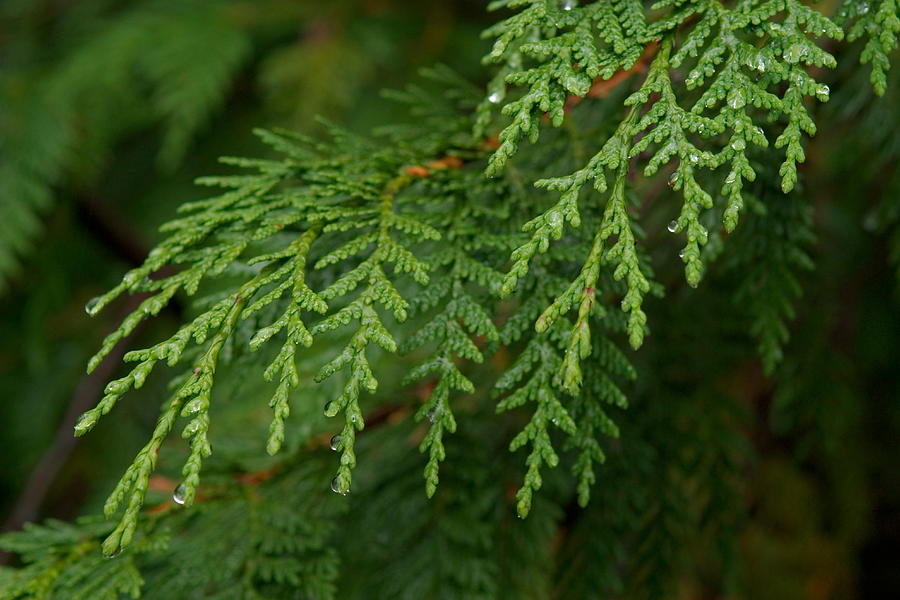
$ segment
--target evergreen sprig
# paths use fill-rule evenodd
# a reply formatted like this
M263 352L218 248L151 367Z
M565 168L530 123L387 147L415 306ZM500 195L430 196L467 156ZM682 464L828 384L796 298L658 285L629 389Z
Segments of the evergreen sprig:
M495 350L499 341L499 332L493 321L493 305L502 275L481 259L496 254L496 249L490 246L494 236L486 236L483 228L475 224L503 218L508 212L493 207L488 201L495 192L485 187L480 171L470 170L460 176L431 179L427 189L433 201L423 203L434 216L431 222L436 229L447 232L427 260L432 278L429 287L414 302L414 310L418 313L437 310L403 344L401 351L407 353L430 345L435 348L424 360L410 369L404 379L407 384L431 376L436 376L426 400L416 413L416 420L426 419L431 423L419 448L421 452L429 451L429 459L425 468L426 494L431 498L437 489L439 464L446 456L443 440L443 432L455 433L457 425L449 400L452 392L475 393L475 385L459 368L457 361L464 360L480 363L484 361L486 352L478 346L484 345L489 352ZM449 204L440 201L448 197Z
M704 186L699 172L729 166L720 193L728 202L722 221L727 231L735 230L743 204L742 183L756 178L747 149L768 147L768 135L758 123L784 123L774 145L785 150L780 172L783 192L789 192L797 182L797 164L806 159L801 144L801 133L815 134L815 126L803 102L807 96L827 102L830 90L807 71L810 67L835 67L835 58L809 37L840 39L844 32L826 16L794 0L759 2L748 0L729 8L712 1L657 3L661 16L647 23L642 6L624 2L614 6L635 48L626 52L628 59L616 59L615 38L601 45L607 54L598 63L581 50L577 61L560 48L583 48L570 39L571 30L596 21L604 1L575 8L574 3L530 2L497 3L511 7L528 6L488 31L498 37L489 59L504 63L506 82L527 89L521 98L507 102L502 111L513 119L499 135L500 146L492 157L488 171L495 174L517 151L517 140L527 133L533 143L538 138L540 113L548 113L552 124L560 127L565 117L566 96L586 97L593 79L609 79L619 69L629 69L660 40L646 77L638 90L625 100L626 114L617 128L587 164L570 175L540 180L535 185L562 193L558 203L524 225L532 238L512 254L513 265L502 289L507 294L528 270L531 259L562 237L566 225L581 226L580 197L589 180L600 194L608 191L607 170L615 177L595 244L568 292L555 300L536 324L538 332L572 307L589 301L583 290L593 290L592 280L601 260L617 263L616 275L629 283L622 307L630 316L628 335L634 348L642 343L646 316L640 306L651 286L636 253L632 220L625 208L625 184L633 160L647 158L646 177L678 158L669 184L685 198L678 218L668 227L673 233L686 232L687 242L681 253L688 284L697 286L704 270L700 252L710 236L702 214L713 207L713 193ZM673 86L672 70L685 67L684 88ZM612 235L616 242L606 251L604 244ZM692 102L689 109L682 108L683 97ZM524 67L523 56L537 65ZM573 85L576 73L582 83ZM556 51L533 49L546 46Z
M598 476L595 467L607 459L601 436L619 437L619 428L606 412L629 404L619 382L637 378L629 357L618 348L620 336L636 349L645 341L647 295L662 291L654 280L641 219L646 203L634 196L633 169L649 179L666 170L670 186L682 196L669 232L686 234L681 256L688 284L697 287L714 239L719 245L737 228L745 202L757 207L776 203L767 187L765 203L748 191L765 164L763 150L777 157L776 192L796 194L803 135L817 131L808 101L827 102L830 91L820 80L835 59L824 47L826 39L840 40L844 32L827 16L794 0L741 0L729 5L712 0L663 0L649 9L634 0L583 3L509 0L494 5L521 10L488 31L497 39L488 61L499 63L499 73L479 106L474 88L441 67L425 72L431 81L449 85L448 102L435 101L426 88L411 87L391 95L410 105L428 127L395 127L376 139L362 138L325 122L329 139L321 141L281 131L256 132L275 152L273 159L228 158L225 163L250 170L250 174L205 178L199 184L224 188L220 195L185 205L181 216L162 227L167 237L113 289L87 304L92 316L124 294L148 294L104 342L89 364L90 371L144 321L159 314L177 296L203 293L198 313L168 339L124 356L137 366L105 387L105 396L76 425L76 434L87 433L126 393L141 387L163 360L170 367L187 367L149 439L105 503L110 517L124 504L124 514L101 546L111 556L139 537L138 520L160 449L180 417L189 448L174 501L190 506L197 499L201 464L213 453L209 437L214 381L230 350L259 352L267 364L263 378L275 388L266 450L275 455L285 443L293 391L302 384L298 360L329 356L316 362L314 381L325 384L324 415L345 417L330 445L341 455L331 489L344 496L351 490L358 435L366 427L363 392L382 403L378 382L389 376L381 361L409 354L405 383L424 380L414 419L430 423L418 430L420 452L426 452L425 495L434 495L451 434L480 395L474 365L492 356L499 372L493 385L497 413L532 409L508 445L511 452L528 446L524 482L516 493L516 510L524 518L532 509L549 467L560 464L560 449L574 453L575 490L579 504L586 505ZM779 356L798 291L795 270L809 263L804 246L812 239L808 207L795 197L750 221L765 220L762 251L747 243L733 260L741 278L735 294L754 320L755 332L768 370ZM632 499L643 525L672 548L690 518L686 486L671 500L649 497ZM621 95L624 112L581 135L574 114L585 108L576 101L615 77L629 86ZM286 582L300 576L260 566L264 579ZM545 112L554 128L540 142L519 148L521 138L537 142ZM490 106L510 97L496 123ZM197 120L167 104L171 119ZM882 31L894 32L887 17L878 21ZM518 215L538 215L519 227ZM496 138L488 136L499 122L505 125Z
M864 1L846 0L842 5L839 16L843 25L848 27L847 38L850 42L865 38L865 45L859 61L864 64L871 64L870 80L877 95L884 95L887 88L887 72L890 67L890 55L898 46L898 36L900 36L900 4L895 0L876 0L872 2Z
M133 489L125 516L105 547L107 553L129 543L159 447L179 415L192 418L182 435L191 440L191 453L186 463L181 502L192 504L201 460L211 452L206 436L213 375L222 345L234 336L239 321L254 319L257 333L245 344L254 351L284 330L285 341L267 369L266 379L279 381L271 403L275 412L266 449L277 453L283 439L289 391L299 383L295 360L298 347L312 345L314 338L358 320L359 327L343 351L319 370L318 382L349 366L349 377L343 393L325 407L329 417L344 411L347 421L337 444L343 455L334 488L345 493L349 489L354 433L364 426L357 399L360 389L374 390L377 385L365 352L371 341L393 353L397 346L374 306L381 305L401 323L406 317L407 302L384 267L391 264L394 276L410 275L419 285L428 282L427 266L394 237L418 242L440 238L436 229L398 211L400 195L415 178L403 170L414 159L411 149L376 150L367 142L330 126L334 142L331 146L296 136L260 131L262 139L285 154L283 161L230 159L226 162L258 170L256 175L203 179L201 183L229 188L222 196L185 206L186 216L163 227L170 236L154 250L143 265L128 272L118 286L87 304L88 313L95 314L124 292L150 292L150 296L109 335L88 367L93 370L111 349L144 320L159 313L179 291L194 295L204 279L251 270L252 278L183 327L168 340L147 349L128 353L125 359L139 363L126 377L111 382L102 401L79 420L75 433L84 434L128 391L141 386L159 361L178 365L191 342L204 349L185 383L164 408L156 430L107 502L106 512L113 513L129 488ZM264 309L290 292L288 305L272 319ZM189 263L190 267L154 280L163 265ZM357 263L336 278L330 275L334 264L349 261ZM307 278L319 272L317 292L312 291ZM331 309L330 313L307 326L307 321ZM291 229L301 229L295 237L286 233ZM347 297L362 286L355 298Z
M788 321L796 316L795 300L803 294L799 274L814 269L814 262L808 251L816 238L813 227L813 210L805 200L795 195L781 197L776 190L767 185L762 179L752 200L757 212L749 217L744 227L736 234L733 249L723 260L723 269L740 279L734 290L734 302L750 319L750 332L758 341L758 349L766 374L772 374L783 357L782 347L789 339Z
M338 517L347 507L314 483L324 472L325 461L300 465L262 480L220 481L206 496L200 511L165 510L148 517L137 540L126 549L105 557L98 549L111 528L109 522L94 518L81 520L73 524L50 521L41 526L30 525L23 531L5 536L0 543L4 549L19 554L25 566L19 569L0 568L0 598L11 600L46 598L96 598L114 600L122 597L160 599L201 595L209 599L279 597L297 593L318 600L335 599L340 560L330 541ZM170 535L174 529L186 535ZM223 532L222 523L230 524Z

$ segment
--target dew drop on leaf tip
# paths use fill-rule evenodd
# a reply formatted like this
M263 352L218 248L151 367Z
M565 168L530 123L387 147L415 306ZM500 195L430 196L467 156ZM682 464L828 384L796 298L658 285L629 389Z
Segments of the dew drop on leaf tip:
M345 496L349 493L349 489L344 489L341 484L340 477L335 477L331 483L331 490L335 493Z
M175 489L173 495L173 500L176 504L180 505L184 505L186 501L187 495L187 488L185 484L181 482Z
M101 300L102 299L98 296L90 299L85 305L85 310L88 315L92 315L96 313L98 309L97 308Z

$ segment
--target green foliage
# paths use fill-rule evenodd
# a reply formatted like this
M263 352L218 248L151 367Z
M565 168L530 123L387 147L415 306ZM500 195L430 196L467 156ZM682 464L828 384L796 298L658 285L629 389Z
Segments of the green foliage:
M160 166L171 170L181 162L189 143L222 103L234 76L250 54L251 44L246 27L229 16L229 2L200 3L142 2L118 14L107 16L91 5L84 11L71 47L52 68L30 73L26 62L13 59L0 71L0 104L4 118L0 128L4 145L0 167L4 172L0 221L7 230L0 240L0 285L4 285L40 230L39 219L51 206L52 189L66 178L85 179L105 160L118 138L137 129L158 124L162 138L158 156Z
M847 35L848 40L866 39L865 46L859 60L864 64L871 63L871 82L877 95L884 95L887 85L886 73L890 66L890 53L898 47L898 35L900 35L900 5L894 0L883 0L875 3L850 1L846 1L840 10L840 16L845 26L850 23Z
M758 186L758 196L753 196L753 206L757 207L758 213L751 216L735 237L733 255L723 259L723 268L734 274L738 281L734 290L734 301L750 318L749 332L758 339L758 351L762 359L764 371L771 375L783 357L782 345L790 339L787 321L795 317L794 300L803 293L798 272L813 269L814 263L808 252L809 246L815 242L812 207L796 196L783 197L762 181Z
M698 181L700 170L730 166L720 192L728 201L723 222L728 231L735 229L743 203L743 180L754 181L756 174L747 155L748 147L768 147L768 137L757 121L785 123L774 147L786 149L780 172L783 191L790 192L797 180L796 164L806 159L800 143L802 133L815 134L815 126L803 102L804 95L827 101L829 86L817 83L804 67L835 67L835 58L808 38L806 34L841 39L843 31L827 17L793 0L782 2L741 2L729 10L717 2L661 3L656 8L671 9L649 24L631 2L619 7L620 30L628 31L630 43L650 52L655 39L662 39L641 88L625 100L628 113L598 153L571 175L542 180L538 185L562 192L559 202L526 225L534 233L530 241L513 254L514 265L504 290L508 293L536 253L545 251L551 240L561 238L565 224L580 227L579 196L589 180L600 194L607 191L606 170L616 174L595 247L585 260L582 277L572 283L573 290L592 287L591 276L610 236L617 238L604 257L617 263L616 277L629 283L621 308L630 313L629 338L635 349L642 343L646 317L640 305L650 286L637 258L631 222L624 205L625 182L633 159L652 152L643 173L648 177L675 158L679 159L669 183L685 197L679 216L669 228L673 233L686 232L687 243L681 253L688 284L697 286L703 273L701 250L710 235L700 216L713 207L713 197ZM640 50L627 50L615 34L598 47L590 36L580 45L569 39L569 29L577 30L595 22L604 3L590 3L583 7L532 1L527 9L497 25L492 31L498 38L490 57L507 65L506 82L530 89L521 99L508 102L502 111L515 117L499 135L500 147L492 157L488 173L496 173L516 151L518 139L527 132L532 142L537 141L539 115L547 111L554 126L563 124L566 95L586 96L593 78L610 78L619 68L631 69L640 56ZM684 89L676 97L671 76L672 70L685 67ZM571 292L548 309L550 317L571 307ZM673 39L687 25L687 35L673 54ZM522 72L523 56L539 64ZM690 111L678 105L683 95L691 99ZM574 57L562 52L561 48L580 48ZM771 92L784 87L781 97ZM537 39L521 42L527 34Z
M25 531L5 537L3 548L20 554L27 567L16 571L6 570L0 571L0 587L4 599L30 598L49 598L62 593L75 598L92 598L115 599L124 593L133 598L139 598L143 579L131 558L113 561L106 560L98 551L98 536L107 534L109 525L96 519L73 525L51 520L42 526L30 525ZM136 546L131 552L135 555L152 549L152 544L144 547Z
M108 522L84 520L72 526L54 521L4 538L3 548L20 554L27 566L21 570L0 570L0 597L12 599L69 597L78 598L162 598L183 597L201 593L208 598L302 597L320 599L334 598L339 564L337 553L328 541L338 517L347 508L314 483L316 468L306 465L262 483L245 481L236 485L223 478L208 490L203 505L194 511L171 511L153 516L147 530L126 550L109 559L98 551L101 538L109 532ZM222 523L230 524L223 536Z
M320 119L320 136L258 128L264 158L222 158L241 172L198 179L213 195L187 204L161 230L163 238L116 286L85 305L92 317L134 295L133 306L87 364L93 372L122 344L143 346L123 354L131 370L107 383L101 400L75 423L76 436L89 432L127 395L140 398L166 365L170 389L152 431L105 501L106 521L51 522L0 538L0 545L21 556L21 567L0 569L1 598L157 597L664 598L708 578L717 595L733 594L743 580L735 556L748 551L740 534L752 512L744 473L753 467L755 445L781 448L760 423L767 415L799 430L811 423L823 439L843 433L820 410L807 414L796 387L759 378L752 364L752 337L768 376L783 362L792 320L812 312L825 322L830 308L805 299L804 275L817 265L818 221L803 179L806 145L824 120L867 107L868 95L891 93L888 63L900 29L893 0L868 10L849 2L839 20L797 0L709 0L613 1L499 0L491 8L512 11L484 34L495 41L485 61L496 68L485 93L444 65L422 70L422 82L386 94L409 110L408 121L362 136ZM245 14L228 2L179 6L162 1L116 18L67 63L51 89L74 99L37 105L36 121L11 122L35 154L2 159L22 205L10 204L16 253L37 228L33 208L50 204L49 187L72 167L75 132L63 133L53 148L28 143L52 119L70 120L86 79L110 88L106 101L135 107L122 123L89 133L105 152L120 132L159 123L161 166L176 167L254 49ZM863 40L861 61L872 64L872 88L835 91L836 110L824 111L845 38ZM900 150L885 123L897 123L897 107L880 105L854 143L877 146L878 170L895 166ZM894 196L868 208L876 230L900 239ZM152 321L171 328L158 341L128 341ZM667 231L679 238L686 289L678 281ZM189 306L174 324L159 317ZM0 245L0 274L12 260Z
M479 158L478 139L463 135L465 121L450 121L443 147L395 130L391 145L379 145L326 124L333 141L324 144L296 135L260 131L261 138L284 156L281 160L228 159L229 163L258 170L256 174L202 179L200 183L228 188L224 195L184 206L187 215L163 227L170 236L112 290L88 304L92 315L125 292L151 293L104 343L89 365L92 369L145 319L159 313L180 290L192 296L203 280L225 274L257 273L161 344L125 355L138 364L127 376L109 383L104 400L80 419L75 431L85 433L130 389L140 387L159 360L175 367L192 339L200 351L189 376L165 406L152 437L106 501L108 516L128 497L126 513L103 547L108 554L130 543L159 448L179 415L190 419L182 434L192 447L183 470L183 503L192 505L202 460L212 452L207 436L212 385L221 347L235 335L238 322L250 319L256 332L246 345L254 351L284 330L285 341L266 371L266 379L279 382L270 404L275 412L266 449L273 455L283 443L290 392L300 381L295 362L297 350L354 323L355 330L335 356L320 367L314 381L323 382L347 369L342 391L323 405L326 417L344 414L344 426L331 442L341 460L331 488L342 495L350 492L356 434L365 427L360 392L375 393L379 383L370 363L376 347L393 355L399 347L382 314L391 314L396 325L407 321L410 295L420 286L428 290L417 308L425 311L445 303L405 344L405 352L431 342L437 350L406 376L410 382L434 372L438 377L416 417L432 423L419 449L430 453L425 472L428 496L436 492L439 462L446 458L442 434L457 430L449 400L450 390L472 394L476 387L455 364L459 358L482 363L484 355L469 336L484 336L489 346L527 338L521 353L497 382L500 412L535 403L532 419L510 443L510 451L531 444L524 484L517 493L519 515L525 517L542 482L540 466L560 463L548 430L551 424L566 434L580 455L573 468L579 480L579 502L586 504L595 475L592 464L605 460L595 433L619 434L597 402L626 406L624 396L601 367L585 390L582 363L592 356L618 374L634 375L628 362L603 336L591 333L591 321L603 323L607 313L597 296L622 293L628 339L635 349L642 344L647 317L641 306L653 276L636 243L641 233L628 211L626 184L633 159L650 151L645 176L678 157L670 183L685 199L671 232L686 231L688 242L681 254L689 284L698 285L703 268L699 252L710 236L700 217L714 202L698 181L699 170L731 165L721 189L726 232L736 228L744 181L757 178L746 153L749 144L766 147L768 138L753 118L784 123L775 146L787 148L780 172L784 193L796 183L796 163L804 159L799 133L816 131L802 99L806 94L827 101L828 88L815 82L803 66L835 66L834 58L806 37L807 33L840 39L843 32L826 17L792 0L762 4L747 2L728 10L717 3L677 6L648 25L633 3L615 7L622 34L610 33L599 49L586 31L613 18L605 8L536 3L490 30L499 37L490 56L512 68L525 56L541 64L526 72L510 71L504 80L532 89L522 99L508 103L503 112L517 115L499 136L500 146L487 163L487 175L495 175L514 153L516 140L527 130L535 141L540 111L560 126L567 93L584 97L592 77L610 77L618 68L630 69L653 39L662 38L641 87L625 99L626 116L588 164L569 176L537 179L534 186L562 192L559 202L523 227L532 236L512 253L513 265L498 289L507 296L569 224L578 229L584 220L597 233L560 253L545 254L549 262L519 292L524 313L544 305L533 334L496 330L485 301L498 287L497 261L482 219L503 220L505 209L491 207L510 185L505 181L476 182L477 170L455 155ZM751 308L766 368L772 370L787 334L781 319L792 314L788 298L799 291L791 273L769 264L766 274L773 282L762 306ZM578 201L588 180L599 193L607 192L606 170L615 175L604 209L582 216ZM684 87L695 92L691 110L680 109L673 87L672 69L689 63ZM548 266L570 261L580 247L591 248L571 279L552 274ZM809 262L797 249L775 255L767 245L764 257L790 266ZM428 104L428 93L412 87L398 97L415 107ZM279 317L267 319L265 309L291 292ZM673 33L689 20L696 21L676 50ZM548 18L560 34L543 42L531 38L548 28ZM164 265L187 265L173 275L152 278ZM443 70L429 72L432 80L457 83ZM694 144L690 137L721 146L715 152ZM415 249L432 245L437 250L426 260ZM789 235L802 241L811 234L793 231ZM483 290L475 297L466 290L475 284ZM570 323L566 315L577 307L577 318ZM781 98L767 90L781 85ZM738 287L738 301L751 291ZM569 409L560 393L574 398ZM430 270L444 276L431 283ZM465 107L466 93L455 94Z

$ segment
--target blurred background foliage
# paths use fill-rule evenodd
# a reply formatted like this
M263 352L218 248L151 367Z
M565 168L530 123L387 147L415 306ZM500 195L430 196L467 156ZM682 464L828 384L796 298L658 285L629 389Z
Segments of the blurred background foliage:
M863 71L850 58L834 73L827 122L810 146L803 188L791 196L773 196L776 217L752 213L736 235L757 235L756 254L721 257L697 291L686 288L668 239L652 239L654 266L668 293L648 306L653 336L633 358L640 369L629 410L617 416L623 447L642 461L627 461L616 451L598 472L597 489L628 489L628 508L605 505L602 492L579 517L540 499L526 529L515 535L502 523L513 515L506 489L517 479L520 457L505 453L506 440L473 417L449 443L450 460L437 498L428 504L420 488L421 456L410 451L399 458L380 443L386 435L416 437L408 419L361 437L362 462L343 536L356 540L344 562L360 564L357 578L342 578L347 597L425 597L441 577L425 583L407 575L424 572L418 561L449 551L428 546L428 512L463 510L462 523L492 522L481 534L495 539L492 554L472 570L498 579L509 597L542 597L539 588L558 598L593 597L619 576L591 572L592 553L615 555L623 549L591 547L590 539L638 539L630 549L648 560L618 587L629 598L629 588L674 571L682 598L782 598L881 598L900 588L900 327L897 278L900 258L900 67L891 71L886 97L874 100ZM127 309L124 305L93 321L84 316L84 301L107 289L159 239L157 229L184 202L198 198L194 177L225 172L217 156L266 152L249 134L253 126L282 126L315 134L317 114L360 132L403 118L400 109L378 93L414 80L416 69L441 61L481 85L487 78L479 60L487 48L478 33L491 21L481 2L234 0L6 0L0 4L0 402L0 512L8 530L27 521L94 513L154 422L165 382L154 378L85 439L71 439L73 418L97 401L103 382L83 377L86 360ZM769 292L766 281L789 261L782 248L802 247L816 266L796 276L804 292L781 367L767 379L755 354L749 305ZM221 422L232 415L227 447L216 446L221 468L264 469L263 439L270 412L261 401L254 421L239 400L260 394L259 365L248 362L240 376L227 379ZM324 429L319 407L296 405L287 442L299 446ZM131 346L147 346L182 318L172 312L136 333ZM807 239L784 241L778 218L809 223ZM547 572L516 573L509 565L528 550L522 564L544 561ZM610 512L634 510L632 531L620 531ZM394 510L424 516L396 530ZM649 231L663 231L669 215L651 213ZM698 473L718 485L698 487L684 472ZM651 197L653 182L638 183L637 194ZM749 284L741 265L759 266ZM497 463L475 467L487 456L499 456ZM106 378L116 373L115 359L105 367ZM566 486L550 475L547 487ZM484 393L474 403L491 406Z

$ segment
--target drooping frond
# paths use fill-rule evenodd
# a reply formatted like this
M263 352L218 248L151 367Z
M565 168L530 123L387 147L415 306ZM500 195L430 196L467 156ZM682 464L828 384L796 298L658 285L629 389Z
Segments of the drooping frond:
M777 122L782 132L774 139L775 148L785 148L780 171L783 191L790 192L797 180L796 164L806 159L801 144L802 133L815 134L815 126L804 103L807 96L826 102L830 91L806 70L811 67L834 67L835 59L810 37L841 39L843 31L823 14L793 0L777 2L740 2L730 9L717 2L660 2L658 19L645 24L641 5L621 10L632 41L653 57L641 86L625 100L626 113L613 133L600 143L601 149L572 174L539 180L536 185L561 193L558 203L524 225L532 238L513 253L513 264L503 289L508 293L528 270L530 261L562 236L567 225L581 227L582 190L589 181L598 193L607 194L602 220L579 277L572 281L570 291L554 301L537 324L538 331L575 305L580 290L593 289L592 280L601 260L616 264L616 276L629 284L621 306L629 315L629 338L634 347L641 345L646 317L640 306L651 284L640 264L634 236L635 218L626 211L626 183L633 161L646 162L643 172L647 176L674 162L669 185L684 196L679 215L670 226L671 232L686 232L687 242L681 254L688 283L696 287L703 273L701 250L710 236L704 213L713 207L714 193L728 200L722 223L729 232L735 228L743 205L742 184L757 177L748 153L752 147L766 148L775 132L764 130ZM569 30L590 22L604 1L575 7L575 3L525 2L529 6L491 30L499 38L490 57L505 64L507 82L525 88L530 109L520 110L521 99L508 101L503 110L514 118L499 135L501 145L491 160L491 172L497 172L516 151L518 138L525 132L536 142L541 114L548 111L555 127L564 121L567 94L577 98L589 95L592 81L611 78L618 68L632 68L641 52L630 51L627 60L618 59L614 40L608 42L595 32L586 38L602 59L564 60L570 77L579 74L582 85L565 87L560 76L538 78L525 75L557 65L558 53L534 50L542 45L563 45ZM727 171L719 190L710 190L700 174L704 171ZM673 81L674 68L687 73L683 84ZM514 47L511 40L528 35L532 41ZM597 71L600 64L612 65L610 69Z
M864 64L871 64L870 80L877 95L884 95L887 88L887 72L890 67L890 55L898 46L898 36L900 36L900 4L895 0L877 0L873 2L849 0L845 0L839 13L842 23L845 27L849 24L847 39L853 41L864 39L865 45L859 60Z

